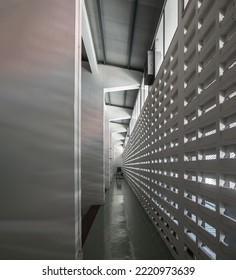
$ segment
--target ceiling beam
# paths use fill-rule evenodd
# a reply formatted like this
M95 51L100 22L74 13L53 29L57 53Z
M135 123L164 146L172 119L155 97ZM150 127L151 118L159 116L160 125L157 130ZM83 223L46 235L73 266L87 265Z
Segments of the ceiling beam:
M127 66L121 65L114 63L107 62L106 65L120 68L125 69L127 69ZM144 69L143 71L143 68L140 68L130 67L129 70L134 71L135 71L143 73ZM103 61L98 60L98 64L103 64Z
M128 124L121 122L124 120L120 119L122 120L111 120L110 123L114 124L118 124L123 126L127 126L125 127L127 128L129 124ZM126 118L125 120L127 120ZM129 120L130 120L130 119L129 118Z
M103 55L103 63L106 64L106 54L105 47L104 32L102 19L101 10L101 5L100 0L95 1L97 2L98 15L99 23L100 30L101 36L102 45Z
M134 5L133 13L132 17L132 21L130 37L130 43L128 53L128 69L130 69L131 57L132 56L133 42L135 26L137 14L138 0L135 0Z
M84 46L85 48L92 73L98 73L97 61L94 46L91 31L88 18L87 12L86 10L85 3L83 3L82 14L82 35Z
M119 107L117 108L131 109L133 110L133 107L126 107L118 105L110 104L112 105L108 104L105 104L108 106Z
M140 88L140 84L135 84L137 85L123 86L109 88L105 88L104 91L105 92L115 92L129 90L133 90L137 89L136 90Z
M127 129L129 125L130 124L125 124L121 121L110 121L109 124L110 132L113 133L119 133L123 132L127 133Z

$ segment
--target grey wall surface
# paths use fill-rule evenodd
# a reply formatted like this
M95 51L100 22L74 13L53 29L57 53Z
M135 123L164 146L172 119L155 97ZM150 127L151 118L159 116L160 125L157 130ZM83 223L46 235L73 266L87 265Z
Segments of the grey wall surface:
M82 196L82 213L84 214L91 205L100 205L104 203L105 193L105 143L109 138L109 134L105 134L104 91L107 88L114 88L122 86L128 86L139 85L141 80L141 73L115 67L103 65L98 65L98 74L93 74L89 71L88 64L84 62L82 72L82 85L81 108L81 174Z
M110 136L111 142L110 147L111 147L110 151L109 160L109 177L110 185L111 185L113 180L116 175L117 169L117 167L123 167L123 161L122 157L123 151L123 144L125 139L125 135L121 133L116 132L112 133L111 131Z
M132 114L132 109L123 108L112 106L106 105L105 108L105 185L106 189L110 189L110 183L112 180L114 168L113 167L113 153L112 151L114 143L112 140L112 134L116 132L123 132L127 131L127 126L119 124L111 123L112 120L130 119Z
M111 140L110 147L114 145L116 143L112 142L112 135L119 133L127 132L128 125L126 124L122 124L114 123L110 122L109 126L110 132L110 142ZM113 170L111 170L112 166L113 166L112 161L113 156L111 152L112 151L110 148L110 157L108 153L109 160L106 156L106 165L107 165L105 169L106 171L106 175L105 173L106 179L106 188L108 188L110 187L110 183L112 180ZM122 163L118 166L123 166L123 160L122 158ZM107 150L109 151L108 148ZM109 167L110 164L110 169ZM122 152L123 154L123 151Z
M123 167L123 158L122 160L123 148L120 146L122 145L114 145L114 151L113 168L115 173L117 169L117 167Z
M0 128L0 185L0 259L74 259L76 250L75 241L79 238L75 232L74 173L74 117L73 113L74 101L75 7L75 0L51 0L29 1L2 0L0 4Z

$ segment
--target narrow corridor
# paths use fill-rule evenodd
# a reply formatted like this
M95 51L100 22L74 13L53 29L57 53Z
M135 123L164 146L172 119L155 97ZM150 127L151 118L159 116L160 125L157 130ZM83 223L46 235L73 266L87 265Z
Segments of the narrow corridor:
M85 260L97 259L121 259L173 259L170 253L161 238L157 233L155 229L127 182L123 179L118 179L113 181L111 189L107 191L105 205L101 206L95 219L84 245L83 250Z

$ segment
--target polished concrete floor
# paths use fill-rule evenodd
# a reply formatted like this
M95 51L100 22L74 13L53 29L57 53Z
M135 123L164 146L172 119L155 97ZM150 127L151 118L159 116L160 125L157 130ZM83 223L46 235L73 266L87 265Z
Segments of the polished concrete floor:
M108 260L141 259L146 260L161 259L165 260L169 259L173 259L167 248L143 209L130 187L124 179L115 179L111 188L111 189L107 191L105 205L100 207L96 217L84 244L83 251L85 260Z

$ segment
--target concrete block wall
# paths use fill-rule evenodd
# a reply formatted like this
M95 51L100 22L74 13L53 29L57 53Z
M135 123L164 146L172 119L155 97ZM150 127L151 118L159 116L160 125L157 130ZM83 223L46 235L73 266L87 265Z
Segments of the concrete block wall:
M236 193L236 145L236 116L235 112L236 100L236 84L235 80L236 70L236 57L235 46L236 42L235 1L197 1L189 1L185 12L180 5L179 14L179 26L169 48L144 106L124 152L125 176L139 198L150 218L171 252L176 259L236 259L236 213L235 209Z

